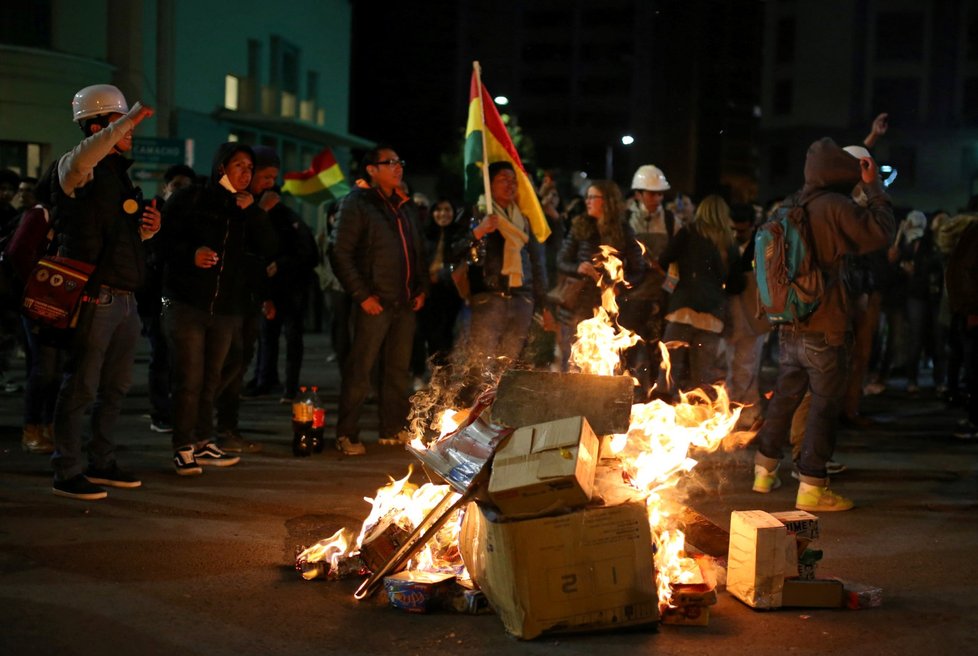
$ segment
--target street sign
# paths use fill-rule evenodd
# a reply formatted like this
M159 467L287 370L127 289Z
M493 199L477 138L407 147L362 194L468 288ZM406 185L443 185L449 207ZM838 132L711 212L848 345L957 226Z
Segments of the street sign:
M167 165L187 163L188 154L192 154L192 140L144 137L134 137L132 155L134 160L140 164L163 164Z

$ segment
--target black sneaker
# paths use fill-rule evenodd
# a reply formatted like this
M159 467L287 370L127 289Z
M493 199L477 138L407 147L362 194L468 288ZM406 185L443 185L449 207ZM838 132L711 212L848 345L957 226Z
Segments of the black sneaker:
M150 425L150 430L154 432L163 433L173 433L173 427L171 423L167 421L159 419L152 419Z
M176 473L181 476L196 475L202 474L203 471L195 457L195 450L192 445L183 447L175 451L173 460Z
M63 481L55 480L52 489L55 495L67 498L82 500L97 500L105 498L108 496L107 492L102 488L92 483L83 475L79 474L69 479Z
M136 488L141 486L141 481L134 475L119 468L117 463L113 462L110 467L103 469L96 469L90 465L83 475L93 484L111 487L122 488Z
M250 441L246 439L236 430L218 431L218 444L221 450L230 453L258 453L263 449L262 444Z
M208 442L203 446L195 449L193 454L198 464L202 465L222 467L227 467L237 464L241 459L237 456L233 456L226 453L213 442Z

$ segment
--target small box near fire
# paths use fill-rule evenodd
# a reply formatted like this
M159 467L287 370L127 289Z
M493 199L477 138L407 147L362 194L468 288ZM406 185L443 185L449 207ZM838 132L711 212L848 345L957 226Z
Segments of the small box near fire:
M751 607L768 609L780 607L782 603L782 590L784 581L787 540L787 531L784 524L766 511L754 510L750 511L733 511L731 515L730 538L728 556L727 591Z
M488 491L490 498L503 514L509 517L526 517L560 510L581 507L591 500L599 446L597 437L584 417L576 416L518 428L495 454Z
M451 574L440 574L422 571L404 571L384 578L384 587L391 605L409 612L420 613L425 613L450 603L453 593L455 576Z
M589 507L564 515L505 522L491 521L475 503L468 506L459 539L463 559L473 580L484 592L509 633L519 638L532 639L542 634L607 629L655 623L659 618L652 560L651 541L647 510L643 502L634 502L610 507Z

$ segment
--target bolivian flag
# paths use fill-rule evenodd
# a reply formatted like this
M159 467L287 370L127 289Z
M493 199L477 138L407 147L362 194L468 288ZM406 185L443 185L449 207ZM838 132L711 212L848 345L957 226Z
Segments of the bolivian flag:
M349 193L350 189L338 164L330 148L327 147L313 158L310 168L305 171L285 173L283 177L282 191L309 203L318 204L339 198Z
M551 233L533 185L493 101L485 86L481 84L478 72L474 69L471 80L469 108L464 147L465 185L467 199L472 203L484 189L482 167L497 161L508 161L513 164L518 182L518 193L517 200L520 211L529 222L534 234L541 244Z

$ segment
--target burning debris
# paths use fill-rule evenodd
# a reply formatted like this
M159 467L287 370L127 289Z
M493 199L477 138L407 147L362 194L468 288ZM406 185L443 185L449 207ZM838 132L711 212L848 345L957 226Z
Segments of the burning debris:
M448 391L455 378L413 399L412 427L417 437L408 448L421 462L430 479L444 484L412 485L408 475L379 489L358 535L345 530L298 555L297 565L303 573L319 571L312 565L329 561L325 579L370 572L355 596L360 600L384 587L393 605L415 612L436 607L476 608L486 599L513 635L529 639L545 632L595 629L658 622L705 625L716 596L716 578L709 559L693 559L685 553L684 508L674 487L697 464L692 456L721 448L737 421L741 409L732 406L722 386L682 393L676 406L661 401L633 404L633 379L623 374L621 351L635 344L639 338L616 324L617 308L609 285L594 318L580 323L571 356L578 373L560 374L509 370L493 379L470 409L453 408L457 390ZM617 260L610 256L604 266L620 280Z

